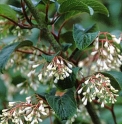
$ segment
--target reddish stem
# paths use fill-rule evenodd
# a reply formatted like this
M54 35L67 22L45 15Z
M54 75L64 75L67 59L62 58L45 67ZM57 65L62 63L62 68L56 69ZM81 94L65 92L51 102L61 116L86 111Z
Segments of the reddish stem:
M0 16L1 16L7 19L12 22L16 25L23 29L32 29L32 26L24 26L16 22L8 17L5 16L0 14Z
M58 37L57 35L58 38L58 42L60 38L60 35L61 31L65 24L66 24L67 20L65 20L60 27L58 33Z
M30 25L32 25L31 18L29 19L26 12L25 7L25 5L23 1L21 0L21 4L23 12L24 15L27 21Z

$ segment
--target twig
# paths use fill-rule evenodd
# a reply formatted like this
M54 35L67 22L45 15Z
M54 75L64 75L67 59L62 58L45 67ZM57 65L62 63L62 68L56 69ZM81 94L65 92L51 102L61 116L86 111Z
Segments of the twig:
M60 27L58 33L58 37L57 35L58 38L58 42L60 38L60 35L61 31L65 24L66 24L67 20L65 20Z
M45 14L41 12L40 14L37 9L35 7L31 1L32 0L24 0L24 1L29 9L33 16L37 22L40 30L42 31L43 35L46 39L52 46L55 51L58 52L62 50L61 46L60 46L56 40L55 40L53 36L50 32L47 26L48 26L46 22L45 21Z
M25 7L25 6L22 0L21 0L21 4L23 12L24 15L27 21L30 25L32 25L31 18L29 19L26 12Z
M48 16L49 4L46 4L46 12L45 21L48 22Z
M87 105L85 106L94 124L101 124L100 120L93 105L91 104L93 103L87 102Z
M117 124L117 122L114 110L114 104L112 104L111 109L111 113L115 124Z
M4 16L6 15L1 15L0 13L0 17L1 16L7 19L12 22L16 25L23 29L32 29L34 27L30 26L24 26L16 22L8 17Z

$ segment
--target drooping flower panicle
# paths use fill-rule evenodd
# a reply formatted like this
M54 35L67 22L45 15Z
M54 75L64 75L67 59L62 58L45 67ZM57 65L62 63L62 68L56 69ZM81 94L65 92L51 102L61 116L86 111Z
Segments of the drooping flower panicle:
M111 85L110 80L108 77L106 77L100 73L97 74L90 77L84 82L82 87L80 87L82 88L78 90L78 94L81 94L82 92L83 96L82 101L84 105L87 105L87 101L91 102L96 99L97 99L98 102L101 102L101 107L104 107L104 104L108 103L112 103L112 104L116 102L116 96L118 96L117 92L119 91L117 90Z
M72 66L73 68L72 64L61 57L60 56L56 56L56 58L55 56L51 63L49 63L49 66L48 64L47 69L45 73L47 76L49 73L49 77L53 77L54 76L55 80L54 78L54 83L57 83L59 81L57 80L62 80L66 78L67 77L69 77L72 72Z
M94 47L95 47L92 53L90 54L93 56L97 56L97 62L96 60L97 65L99 68L98 70L102 71L103 70L108 70L118 68L121 66L122 62L122 56L120 50L115 46L115 42L116 44L120 44L121 40L116 38L115 35L111 35L112 39L113 40L103 39L99 39L99 37L96 38L94 42Z
M44 105L43 100L39 100L36 104L33 104L32 101L31 97L27 97L26 100L26 102L9 102L9 105L7 105L11 108L5 109L2 110L2 115L0 115L1 120L0 124L8 124L9 121L13 122L15 124L24 124L25 121L30 123L31 124L36 124L34 123L39 124L37 123L42 122L42 117L47 116L48 114L45 108L45 103Z

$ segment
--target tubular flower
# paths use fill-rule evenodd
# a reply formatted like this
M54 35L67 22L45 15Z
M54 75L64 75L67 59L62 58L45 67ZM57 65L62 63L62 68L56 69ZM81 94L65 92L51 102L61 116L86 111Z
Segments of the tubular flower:
M49 63L48 67L47 65L47 71L46 69L45 75L48 75L49 73L49 77L53 77L54 76L55 80L54 78L54 83L57 83L59 81L57 80L62 80L66 78L67 77L69 77L72 72L72 67L73 67L71 63L65 60L61 57L60 56L56 56L52 61L53 62Z
M97 101L101 103L101 107L104 107L104 104L108 103L112 103L112 104L116 102L116 98L114 97L118 96L117 92L119 91L115 89L110 83L110 79L107 77L106 77L100 73L97 74L90 77L86 80L81 88L81 89L78 90L78 94L81 94L82 92L83 96L82 101L84 105L87 105L87 101L91 102L96 99L97 99Z
M16 103L18 102L9 102L9 106L8 104L9 108L7 109L3 109L2 111L2 115L0 115L1 120L0 124L8 124L9 122L10 121L14 123L15 124L24 124L25 121L30 123L31 124L35 124L35 123L39 124L37 123L42 122L42 117L47 116L47 112L45 108L45 105L42 100L38 101L37 104L33 104L31 98L32 97L27 97L26 100L26 102Z
M93 56L97 56L97 62L96 60L97 66L98 66L100 71L104 70L108 70L116 68L119 68L121 66L122 62L122 56L120 50L115 46L115 42L116 44L120 44L120 38L118 39L113 35L111 35L112 39L111 41L107 40L108 39L104 40L99 39L101 40L98 39L100 38L96 38L95 42L94 43L94 47L95 47L93 52L90 54Z

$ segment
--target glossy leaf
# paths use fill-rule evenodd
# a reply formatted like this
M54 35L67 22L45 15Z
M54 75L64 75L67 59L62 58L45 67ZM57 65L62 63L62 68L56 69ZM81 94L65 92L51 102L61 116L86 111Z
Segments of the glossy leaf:
M93 11L93 15L95 13L99 13L104 14L108 16L109 16L109 13L107 9L103 4L98 1L94 0L81 0L81 1L93 9L94 13Z
M75 49L75 43L72 35L72 31L68 31L60 35L60 37L63 43L65 40L65 43L71 44L73 45L69 48L71 49Z
M51 55L50 56L45 54L40 55L48 62L51 62L52 60L58 53Z
M0 4L0 15L3 15L13 20L17 21L18 19L17 20L17 15L15 11L8 5L4 4Z
M15 6L9 5L14 11L22 13L22 9Z
M108 77L109 77L109 78L111 81L112 86L117 89L120 90L122 90L122 72L112 71L108 71L106 72L102 72L102 74Z
M88 12L89 14L89 11L88 6L81 1L79 0L65 0L61 5L59 9L60 14L61 13L65 13L71 11L75 11L84 12Z
M3 48L0 52L0 71L2 71L2 70L5 66L10 56L14 51L15 50L22 47L27 46L32 46L32 42L27 40L26 41L14 43Z
M84 30L81 30L77 25L77 28L74 24L73 31L73 37L76 44L76 47L80 50L84 49L90 45L95 39L98 35L99 31L95 32L93 32L92 34L91 29L93 29L94 25L88 29Z
M62 49L64 52L68 50L68 48L72 46L72 44L70 43L63 43L62 45Z
M46 99L49 104L51 107L55 112L58 117L63 121L65 121L70 118L75 114L77 108L76 103L74 96L74 92L73 89L69 89L63 96L46 95Z
M82 12L74 10L75 11L70 11L62 14L60 18L60 20L67 20L73 17L78 14L82 13Z

